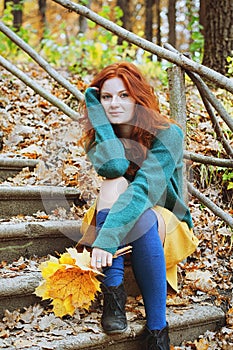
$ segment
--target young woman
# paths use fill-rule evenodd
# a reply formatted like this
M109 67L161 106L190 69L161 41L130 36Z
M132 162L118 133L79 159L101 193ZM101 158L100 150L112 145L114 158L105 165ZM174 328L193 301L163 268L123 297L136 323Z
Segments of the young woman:
M130 244L132 247L131 262L135 277L143 297L146 315L146 324L142 339L142 349L170 350L166 312L167 281L173 289L177 291L177 264L194 251L198 243L192 231L192 221L189 210L183 200L182 185L183 135L179 125L160 113L157 99L152 88L135 65L126 61L106 66L93 80L85 94L86 109L84 115L85 133L82 139L87 155L98 173L103 179L98 198L94 206L88 212L83 222L83 236L79 244L92 246L91 264L95 268L102 268L105 275L103 283L104 304L101 322L104 331L109 334L126 331L127 325L125 310L126 295L123 284L124 272L124 256L112 258L118 248ZM91 229L94 223L95 230Z

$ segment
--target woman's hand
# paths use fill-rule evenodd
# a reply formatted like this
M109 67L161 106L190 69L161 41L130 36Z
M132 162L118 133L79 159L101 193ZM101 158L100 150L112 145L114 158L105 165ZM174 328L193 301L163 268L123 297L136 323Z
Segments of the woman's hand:
M113 255L110 253L106 251L99 248L93 248L92 252L91 263L92 268L96 268L99 269L102 267L111 266L112 264Z

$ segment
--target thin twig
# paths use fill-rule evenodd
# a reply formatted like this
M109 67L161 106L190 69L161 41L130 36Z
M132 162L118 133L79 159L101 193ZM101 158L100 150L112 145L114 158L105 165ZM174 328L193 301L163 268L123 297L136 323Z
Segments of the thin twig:
M77 121L80 117L80 115L73 110L67 105L62 101L51 94L45 90L38 84L19 69L4 58L4 57L0 56L0 65L1 65L22 81L28 86L41 96L51 103L52 104L61 110L61 111L72 119Z
M124 247L116 251L116 252L113 256L113 258L117 258L118 257L126 254L132 252L132 246L127 246L125 247Z
M233 120L232 118L227 112L221 103L210 90L208 87L200 77L196 74L189 71L186 71L187 74L196 85L200 93L201 90L203 96L208 100L218 113L227 125L232 132L233 132Z
M219 217L227 224L233 229L233 219L229 214L225 212L219 207L204 195L199 191L189 182L188 183L188 189L190 193L194 196L203 204L211 210L215 215Z
M184 151L184 157L185 159L189 159L192 161L204 164L218 166L220 167L233 168L233 159L225 159L208 156L201 155L194 152L186 151Z
M0 31L1 31L11 40L24 51L35 61L55 80L69 91L76 97L78 101L82 101L84 98L83 94L73 85L67 80L62 76L56 72L56 70L51 67L47 61L43 59L43 58L15 33L2 22L0 20Z

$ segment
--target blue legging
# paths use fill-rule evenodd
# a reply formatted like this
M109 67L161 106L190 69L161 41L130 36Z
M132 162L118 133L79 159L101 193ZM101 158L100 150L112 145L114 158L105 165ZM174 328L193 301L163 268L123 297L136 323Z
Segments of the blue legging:
M158 224L157 217L153 210L149 209L143 213L127 237L127 242L131 242L132 248L131 262L135 277L143 297L147 322L147 327L151 330L159 330L166 326L166 296L167 292L165 260L163 247L158 232ZM117 286L122 283L124 276L124 256L119 257L114 259L111 267L104 268L103 271L106 276L103 283L108 286ZM106 209L98 212L96 220L97 230L97 234L102 226L110 210Z

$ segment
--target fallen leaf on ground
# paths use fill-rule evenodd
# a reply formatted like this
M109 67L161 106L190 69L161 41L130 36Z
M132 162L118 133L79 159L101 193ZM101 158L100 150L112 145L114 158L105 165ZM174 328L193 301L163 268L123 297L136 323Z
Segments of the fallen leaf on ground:
M196 270L198 271L189 272L186 274L186 278L192 283L193 288L200 290L204 292L207 292L216 288L216 283L212 280L213 277L210 271L204 271Z

